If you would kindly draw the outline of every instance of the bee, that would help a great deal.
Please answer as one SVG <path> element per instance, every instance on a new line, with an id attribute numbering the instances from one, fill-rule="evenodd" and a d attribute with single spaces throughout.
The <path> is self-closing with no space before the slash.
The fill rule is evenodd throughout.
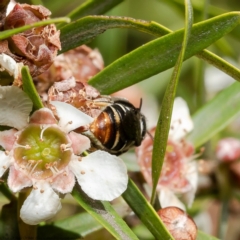
<path id="1" fill-rule="evenodd" d="M 107 151 L 112 154 L 119 155 L 127 151 L 134 146 L 140 146 L 141 143 L 146 133 L 146 120 L 143 114 L 140 113 L 141 107 L 141 101 L 138 109 L 128 101 L 122 98 L 109 98 L 105 101 L 102 100 L 95 102 L 100 105 L 105 106 L 98 116 L 94 120 L 89 127 L 87 131 L 81 133 L 85 135 L 90 138 L 92 143 L 95 148 L 100 149 Z"/>

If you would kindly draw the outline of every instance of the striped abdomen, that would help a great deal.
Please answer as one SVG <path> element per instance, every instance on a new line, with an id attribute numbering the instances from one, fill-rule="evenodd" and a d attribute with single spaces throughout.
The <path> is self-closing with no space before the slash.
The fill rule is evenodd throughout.
<path id="1" fill-rule="evenodd" d="M 125 141 L 120 140 L 121 124 L 121 116 L 117 110 L 115 109 L 114 105 L 104 108 L 106 109 L 102 112 L 100 114 L 94 121 L 90 126 L 90 130 L 94 135 L 101 143 L 102 145 L 108 149 L 119 151 L 125 144 Z"/>

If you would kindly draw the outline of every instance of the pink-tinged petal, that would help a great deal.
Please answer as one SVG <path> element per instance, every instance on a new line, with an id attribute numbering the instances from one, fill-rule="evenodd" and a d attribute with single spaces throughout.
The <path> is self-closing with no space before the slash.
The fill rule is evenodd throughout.
<path id="1" fill-rule="evenodd" d="M 70 163 L 70 170 L 74 173 L 77 178 L 79 184 L 84 192 L 90 197 L 97 200 L 103 200 L 110 201 L 118 197 L 125 191 L 127 187 L 128 179 L 127 170 L 125 165 L 121 158 L 103 151 L 97 151 L 92 153 L 85 157 L 83 157 L 81 161 L 78 161 L 77 158 L 73 159 Z"/>
<path id="2" fill-rule="evenodd" d="M 51 184 L 52 188 L 58 192 L 65 194 L 71 192 L 75 184 L 75 177 L 73 173 L 67 169 L 66 170 L 66 171 L 62 173 L 57 175 L 53 180 Z"/>
<path id="3" fill-rule="evenodd" d="M 91 123 L 93 120 L 93 118 L 92 118 L 71 105 L 64 102 L 54 101 L 52 101 L 51 104 L 55 106 L 59 119 L 60 119 L 58 125 L 64 129 L 65 129 L 66 132 L 69 132 L 81 126 L 84 126 Z"/>
<path id="4" fill-rule="evenodd" d="M 184 205 L 176 196 L 172 191 L 167 188 L 163 187 L 165 188 L 162 188 L 159 194 L 159 200 L 162 208 L 173 206 L 177 207 L 183 210 L 185 210 L 185 206 Z"/>
<path id="5" fill-rule="evenodd" d="M 87 137 L 80 134 L 74 132 L 70 132 L 68 135 L 72 143 L 72 145 L 71 146 L 75 155 L 79 155 L 80 154 L 84 151 L 90 148 L 91 143 L 89 139 L 88 137 L 87 139 Z"/>
<path id="6" fill-rule="evenodd" d="M 187 206 L 190 207 L 191 207 L 192 204 L 195 197 L 196 192 L 198 184 L 198 167 L 196 162 L 195 161 L 191 161 L 193 162 L 188 163 L 186 167 L 187 167 L 185 175 L 187 180 L 188 180 L 190 187 L 190 189 L 183 194 L 183 199 Z"/>
<path id="7" fill-rule="evenodd" d="M 17 192 L 26 187 L 28 187 L 32 186 L 32 182 L 31 179 L 29 179 L 27 175 L 26 175 L 20 171 L 14 168 L 16 167 L 12 166 L 10 168 L 8 179 L 8 185 L 10 189 L 14 192 Z"/>
<path id="8" fill-rule="evenodd" d="M 0 144 L 5 150 L 10 151 L 12 148 L 14 144 L 14 143 L 16 140 L 15 133 L 18 131 L 15 129 L 11 129 L 9 130 L 1 131 L 0 134 Z"/>
<path id="9" fill-rule="evenodd" d="M 186 101 L 179 97 L 177 97 L 174 102 L 173 111 L 172 113 L 171 126 L 169 134 L 174 140 L 178 140 L 182 138 L 188 133 L 193 130 L 193 122 L 190 116 L 189 110 L 187 105 Z"/>
<path id="10" fill-rule="evenodd" d="M 11 162 L 10 163 L 10 158 L 4 151 L 0 151 L 0 178 L 9 167 Z"/>
<path id="11" fill-rule="evenodd" d="M 225 138 L 221 140 L 220 140 L 217 145 L 216 152 L 217 158 L 222 161 L 227 162 L 234 161 L 240 158 L 240 142 L 238 139 L 234 138 Z"/>
<path id="12" fill-rule="evenodd" d="M 19 129 L 21 129 L 25 127 L 28 123 L 28 118 L 30 113 L 32 109 L 32 103 L 30 99 L 22 90 L 15 86 L 0 86 L 0 125 L 4 125 L 13 127 Z"/>
<path id="13" fill-rule="evenodd" d="M 55 193 L 48 183 L 44 182 L 41 182 L 36 184 L 30 194 L 25 201 L 20 211 L 20 216 L 22 220 L 26 223 L 30 225 L 36 225 L 41 222 L 49 219 L 53 217 L 61 208 L 61 204 L 59 196 Z"/>
<path id="14" fill-rule="evenodd" d="M 39 124 L 57 124 L 57 122 L 51 110 L 47 108 L 43 108 L 36 111 L 32 114 L 32 115 L 30 119 L 30 123 Z"/>

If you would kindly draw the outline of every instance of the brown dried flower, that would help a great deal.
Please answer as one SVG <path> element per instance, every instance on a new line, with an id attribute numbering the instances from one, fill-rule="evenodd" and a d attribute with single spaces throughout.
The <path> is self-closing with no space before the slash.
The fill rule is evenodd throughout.
<path id="1" fill-rule="evenodd" d="M 100 93 L 94 88 L 87 84 L 83 84 L 82 82 L 76 82 L 75 78 L 74 77 L 70 77 L 70 78 L 59 82 L 55 82 L 48 92 L 48 100 L 51 101 L 59 101 L 68 103 L 89 115 L 93 117 L 95 117 L 100 113 L 100 109 L 101 109 L 96 103 L 95 105 L 93 100 L 100 98 L 101 98 Z"/>
<path id="2" fill-rule="evenodd" d="M 0 42 L 0 53 L 4 53 L 10 56 L 17 62 L 21 62 L 29 67 L 32 76 L 36 76 L 47 70 L 49 68 L 57 54 L 57 51 L 61 49 L 60 38 L 59 40 L 60 32 L 56 28 L 54 24 L 49 25 L 30 29 L 19 34 L 14 35 L 6 40 Z M 37 6 L 25 4 L 16 4 L 13 9 L 5 19 L 4 28 L 6 30 L 24 26 L 36 22 L 43 20 L 48 19 L 51 13 L 49 10 L 44 7 L 39 5 Z"/>
<path id="3" fill-rule="evenodd" d="M 157 212 L 163 222 L 168 230 L 174 238 L 176 240 L 195 240 L 197 236 L 197 227 L 194 221 L 182 210 L 176 207 L 167 207 L 162 209 L 161 209 Z"/>

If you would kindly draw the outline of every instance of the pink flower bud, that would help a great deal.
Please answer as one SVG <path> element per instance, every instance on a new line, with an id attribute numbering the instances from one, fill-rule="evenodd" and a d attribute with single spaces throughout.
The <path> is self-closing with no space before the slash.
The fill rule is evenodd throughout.
<path id="1" fill-rule="evenodd" d="M 234 161 L 240 158 L 240 142 L 238 139 L 232 138 L 224 138 L 218 142 L 216 149 L 216 154 L 218 159 L 224 162 L 229 162 Z"/>
<path id="2" fill-rule="evenodd" d="M 165 225 L 168 230 L 174 238 L 176 240 L 195 240 L 197 236 L 197 227 L 194 221 L 182 210 L 176 207 L 168 207 L 161 209 L 157 212 L 159 216 Z"/>

